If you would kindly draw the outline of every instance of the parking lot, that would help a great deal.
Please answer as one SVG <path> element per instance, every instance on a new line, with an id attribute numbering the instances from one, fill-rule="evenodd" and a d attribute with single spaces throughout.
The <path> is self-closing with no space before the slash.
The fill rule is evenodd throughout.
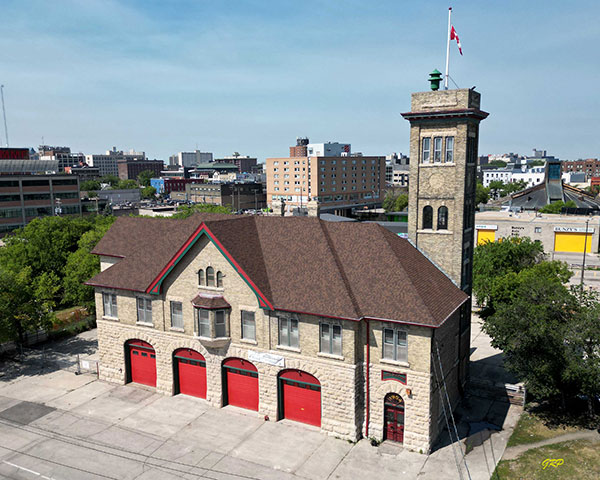
<path id="1" fill-rule="evenodd" d="M 387 478 L 452 479 L 459 478 L 452 446 L 442 438 L 441 445 L 429 456 L 404 450 L 401 446 L 387 442 L 373 447 L 367 439 L 354 444 L 325 435 L 316 428 L 284 420 L 279 422 L 267 421 L 255 413 L 233 407 L 218 409 L 208 406 L 204 400 L 183 395 L 169 397 L 157 394 L 150 388 L 132 384 L 117 386 L 98 381 L 93 373 L 74 374 L 76 355 L 93 365 L 96 359 L 94 331 L 54 345 L 42 353 L 34 354 L 21 363 L 6 362 L 1 365 L 0 384 L 0 476 L 12 479 L 208 479 L 306 479 Z M 466 400 L 459 425 L 461 439 L 475 432 L 468 426 L 487 422 L 504 423 L 504 430 L 492 433 L 478 429 L 477 438 L 481 440 L 465 458 L 472 478 L 489 478 L 493 465 L 501 456 L 520 409 L 490 400 L 473 397 Z M 497 352 L 487 351 L 478 329 L 473 333 L 477 363 L 487 355 L 497 359 Z"/>

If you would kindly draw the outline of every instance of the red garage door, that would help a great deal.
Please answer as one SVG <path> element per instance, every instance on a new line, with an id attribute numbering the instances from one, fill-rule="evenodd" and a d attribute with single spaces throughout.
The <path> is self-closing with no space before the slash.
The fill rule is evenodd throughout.
<path id="1" fill-rule="evenodd" d="M 280 405 L 280 417 L 316 426 L 321 426 L 321 389 L 320 382 L 313 376 L 307 373 L 297 370 L 284 371 L 279 377 Z"/>
<path id="2" fill-rule="evenodd" d="M 233 358 L 223 361 L 224 388 L 224 392 L 226 396 L 224 403 L 231 405 L 256 411 L 258 410 L 259 397 L 258 388 L 258 373 L 256 367 L 251 363 L 242 359 Z"/>
<path id="3" fill-rule="evenodd" d="M 155 351 L 151 345 L 146 342 L 139 340 L 131 340 L 126 343 L 130 362 L 130 381 L 154 387 L 156 386 L 156 360 Z"/>
<path id="4" fill-rule="evenodd" d="M 205 399 L 207 390 L 206 371 L 206 365 L 205 358 L 199 353 L 190 349 L 179 349 L 174 352 L 175 371 L 177 376 L 178 388 L 179 393 L 199 397 Z"/>

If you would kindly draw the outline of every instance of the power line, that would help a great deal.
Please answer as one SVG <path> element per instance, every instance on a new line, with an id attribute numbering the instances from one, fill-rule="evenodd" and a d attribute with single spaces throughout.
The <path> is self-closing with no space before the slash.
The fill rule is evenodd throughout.
<path id="1" fill-rule="evenodd" d="M 229 472 L 223 471 L 215 469 L 177 461 L 159 457 L 153 457 L 122 448 L 118 450 L 134 456 L 141 457 L 141 459 L 137 459 L 109 451 L 103 449 L 117 449 L 115 447 L 91 440 L 84 441 L 78 437 L 65 434 L 58 434 L 42 428 L 29 426 L 26 428 L 22 426 L 0 419 L 0 423 L 9 427 L 36 434 L 40 436 L 83 448 L 116 457 L 149 465 L 152 467 L 174 472 L 181 474 L 192 475 L 202 478 L 208 478 L 214 480 L 219 480 L 204 474 L 199 474 L 171 467 L 161 464 L 156 464 L 156 462 L 166 462 L 177 465 L 182 467 L 197 468 L 214 473 L 221 474 L 232 474 Z M 236 476 L 251 480 L 261 480 L 260 478 L 237 473 Z M 93 448 L 90 444 L 103 448 Z M 7 447 L 0 446 L 8 450 L 13 450 Z M 24 452 L 17 452 L 26 455 L 30 455 Z M 70 465 L 60 465 L 70 468 Z"/>

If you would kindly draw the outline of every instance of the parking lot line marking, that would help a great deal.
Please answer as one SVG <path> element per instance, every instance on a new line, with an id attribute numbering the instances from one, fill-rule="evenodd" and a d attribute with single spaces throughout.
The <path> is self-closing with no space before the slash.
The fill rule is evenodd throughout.
<path id="1" fill-rule="evenodd" d="M 46 475 L 41 475 L 40 473 L 21 466 L 15 464 L 7 461 L 2 462 L 8 465 L 35 475 L 38 476 L 46 480 L 55 480 L 50 477 L 44 476 Z"/>

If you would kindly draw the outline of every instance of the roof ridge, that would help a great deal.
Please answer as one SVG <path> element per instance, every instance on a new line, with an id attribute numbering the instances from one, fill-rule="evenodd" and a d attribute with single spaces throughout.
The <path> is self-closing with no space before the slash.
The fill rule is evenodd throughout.
<path id="1" fill-rule="evenodd" d="M 351 287 L 345 271 L 335 248 L 332 240 L 329 233 L 325 227 L 325 221 L 318 219 L 317 220 L 323 232 L 329 248 L 332 253 L 333 258 L 342 278 L 342 280 L 347 291 L 350 299 L 355 310 L 358 318 L 362 318 L 362 313 L 359 305 L 357 300 Z"/>
<path id="2" fill-rule="evenodd" d="M 403 262 L 399 260 L 398 265 L 406 272 L 407 277 L 411 279 L 409 283 L 410 287 L 415 291 L 417 296 L 423 307 L 429 314 L 430 318 L 435 321 L 435 316 L 427 303 L 423 299 L 419 290 L 420 289 L 415 288 L 414 281 L 412 278 L 411 272 L 405 268 Z M 389 246 L 392 253 L 398 260 L 401 259 L 391 243 L 391 238 L 388 234 L 396 235 L 379 225 L 378 224 L 380 234 Z M 435 263 L 423 252 L 416 247 L 410 240 L 406 239 L 410 244 L 412 246 L 420 253 L 448 278 L 451 280 L 441 268 Z"/>

